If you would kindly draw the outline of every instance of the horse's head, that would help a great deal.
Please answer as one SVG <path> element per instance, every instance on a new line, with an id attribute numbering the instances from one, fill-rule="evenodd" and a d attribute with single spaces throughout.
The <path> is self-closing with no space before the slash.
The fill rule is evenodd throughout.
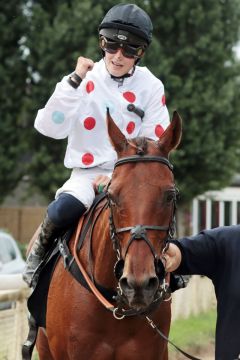
<path id="1" fill-rule="evenodd" d="M 177 112 L 175 112 L 171 123 L 157 142 L 146 138 L 136 138 L 128 141 L 116 125 L 108 112 L 107 117 L 109 138 L 117 153 L 118 158 L 108 190 L 110 213 L 110 225 L 111 237 L 117 252 L 118 260 L 115 271 L 124 300 L 132 308 L 139 310 L 144 310 L 156 299 L 160 285 L 164 278 L 165 273 L 163 265 L 160 259 L 163 250 L 169 237 L 171 237 L 174 230 L 174 216 L 177 192 L 174 181 L 172 167 L 168 160 L 169 153 L 179 144 L 181 136 L 181 120 Z"/>

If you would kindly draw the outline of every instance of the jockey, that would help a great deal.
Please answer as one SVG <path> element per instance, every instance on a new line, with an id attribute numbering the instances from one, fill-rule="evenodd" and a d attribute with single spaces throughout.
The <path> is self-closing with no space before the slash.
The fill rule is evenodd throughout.
<path id="1" fill-rule="evenodd" d="M 38 279 L 38 267 L 54 239 L 77 221 L 91 207 L 96 192 L 106 186 L 111 176 L 116 158 L 116 154 L 108 138 L 106 119 L 106 109 L 109 108 L 110 112 L 121 131 L 129 138 L 144 136 L 156 140 L 162 134 L 169 124 L 169 115 L 165 102 L 164 87 L 161 81 L 157 78 L 145 67 L 137 65 L 150 44 L 152 37 L 152 23 L 146 12 L 134 4 L 118 4 L 109 10 L 103 19 L 99 27 L 99 45 L 104 57 L 98 62 L 94 63 L 91 59 L 80 56 L 77 61 L 75 71 L 69 75 L 64 77 L 61 82 L 57 84 L 54 92 L 43 109 L 38 111 L 34 126 L 41 134 L 56 139 L 69 138 L 64 161 L 64 165 L 72 170 L 71 176 L 56 193 L 55 200 L 48 205 L 47 213 L 42 223 L 40 233 L 32 248 L 27 260 L 27 264 L 23 277 L 29 286 L 35 286 Z"/>

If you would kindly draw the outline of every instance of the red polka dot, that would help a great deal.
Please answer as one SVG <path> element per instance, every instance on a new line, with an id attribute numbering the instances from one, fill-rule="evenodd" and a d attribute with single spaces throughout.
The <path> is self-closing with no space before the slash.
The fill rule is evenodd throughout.
<path id="1" fill-rule="evenodd" d="M 127 91 L 129 92 L 124 92 L 123 95 L 124 98 L 131 103 L 135 102 L 136 98 L 135 94 L 133 92 Z"/>
<path id="2" fill-rule="evenodd" d="M 88 165 L 92 164 L 94 160 L 94 156 L 90 153 L 85 153 L 82 157 L 82 162 L 84 165 Z"/>
<path id="3" fill-rule="evenodd" d="M 135 123 L 132 121 L 130 121 L 127 126 L 126 129 L 128 133 L 128 134 L 132 134 L 135 128 Z"/>
<path id="4" fill-rule="evenodd" d="M 159 137 L 163 134 L 164 130 L 161 125 L 156 125 L 155 129 L 155 133 L 157 137 Z"/>
<path id="5" fill-rule="evenodd" d="M 87 130 L 91 130 L 95 127 L 96 123 L 96 120 L 92 117 L 87 117 L 84 121 L 84 126 Z"/>
<path id="6" fill-rule="evenodd" d="M 162 104 L 165 105 L 166 105 L 166 98 L 164 94 L 162 97 Z"/>
<path id="7" fill-rule="evenodd" d="M 94 85 L 93 81 L 88 81 L 86 85 L 86 89 L 87 93 L 89 93 L 93 91 L 94 89 Z"/>

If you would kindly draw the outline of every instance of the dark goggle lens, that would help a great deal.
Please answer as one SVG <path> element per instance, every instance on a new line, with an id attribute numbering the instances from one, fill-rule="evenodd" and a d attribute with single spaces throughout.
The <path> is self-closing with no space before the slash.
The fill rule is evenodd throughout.
<path id="1" fill-rule="evenodd" d="M 100 40 L 100 46 L 102 50 L 112 54 L 116 53 L 119 50 L 117 49 L 121 49 L 122 52 L 125 57 L 132 58 L 138 58 L 142 56 L 144 52 L 144 51 L 143 47 L 136 47 L 126 44 L 118 42 L 110 41 L 103 37 Z"/>

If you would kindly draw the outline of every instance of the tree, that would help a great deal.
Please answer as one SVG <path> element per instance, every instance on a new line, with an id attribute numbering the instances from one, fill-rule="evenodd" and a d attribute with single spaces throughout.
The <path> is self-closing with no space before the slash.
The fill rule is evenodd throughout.
<path id="1" fill-rule="evenodd" d="M 26 161 L 24 156 L 26 148 L 25 142 L 23 141 L 26 123 L 24 117 L 24 99 L 27 89 L 26 83 L 27 71 L 27 66 L 22 51 L 21 44 L 23 37 L 27 30 L 26 25 L 26 21 L 23 12 L 23 5 L 24 1 L 18 1 L 10 0 L 6 2 L 1 2 L 0 9 L 0 30 L 1 34 L 0 51 L 0 121 L 0 185 L 1 189 L 0 196 L 0 202 L 14 189 L 25 172 L 25 167 Z"/>

